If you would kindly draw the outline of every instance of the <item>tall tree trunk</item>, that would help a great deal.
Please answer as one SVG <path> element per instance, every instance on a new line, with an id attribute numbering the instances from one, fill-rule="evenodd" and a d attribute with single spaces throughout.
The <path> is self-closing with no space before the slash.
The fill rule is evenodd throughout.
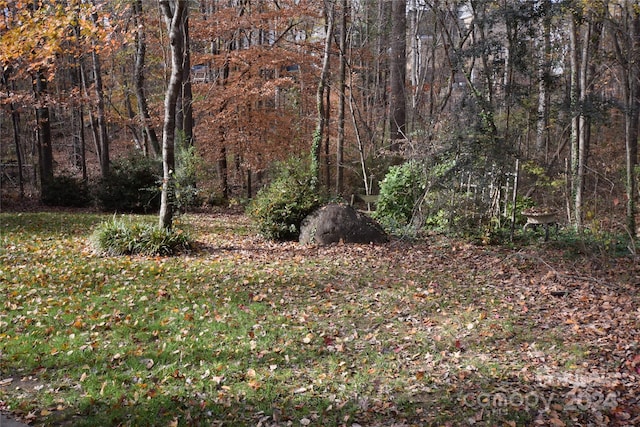
<path id="1" fill-rule="evenodd" d="M 86 182 L 88 178 L 87 170 L 86 155 L 86 140 L 84 120 L 84 109 L 81 105 L 76 108 L 77 113 L 77 117 L 79 132 L 78 136 L 80 144 L 81 172 L 82 174 L 82 180 Z"/>
<path id="2" fill-rule="evenodd" d="M 476 101 L 481 108 L 480 117 L 483 131 L 494 143 L 498 135 L 494 114 L 495 110 L 494 94 L 495 80 L 493 74 L 493 69 L 488 50 L 484 47 L 479 53 L 480 58 L 482 65 L 482 76 L 485 84 L 478 84 L 470 73 L 466 76 L 468 84 Z M 488 32 L 487 28 L 489 18 L 487 9 L 489 6 L 486 2 L 480 1 L 472 1 L 473 25 L 475 29 L 472 34 L 473 42 L 483 46 L 487 45 L 492 42 L 488 37 Z"/>
<path id="3" fill-rule="evenodd" d="M 50 119 L 50 114 L 47 97 L 47 78 L 41 70 L 37 70 L 32 82 L 36 104 L 35 108 L 37 140 L 36 141 L 38 156 L 38 168 L 40 181 L 41 197 L 47 189 L 47 185 L 52 181 L 54 176 L 53 169 L 53 156 L 52 139 Z M 40 2 L 34 2 L 32 10 L 35 11 L 41 7 Z"/>
<path id="4" fill-rule="evenodd" d="M 24 190 L 23 159 L 22 152 L 20 144 L 19 131 L 19 118 L 17 112 L 13 103 L 10 103 L 11 116 L 12 120 L 13 136 L 16 153 L 16 157 L 18 170 L 18 175 L 19 193 L 20 199 L 23 199 L 25 195 Z"/>
<path id="5" fill-rule="evenodd" d="M 587 164 L 587 158 L 589 150 L 591 122 L 589 114 L 586 110 L 589 74 L 590 46 L 591 32 L 592 26 L 590 22 L 585 25 L 585 32 L 581 39 L 582 45 L 582 49 L 580 57 L 581 63 L 579 69 L 579 121 L 578 155 L 577 162 L 577 178 L 574 191 L 575 195 L 575 204 L 576 224 L 579 230 L 583 227 L 583 217 L 584 195 L 585 175 Z"/>
<path id="6" fill-rule="evenodd" d="M 16 156 L 18 171 L 18 175 L 19 191 L 20 199 L 23 199 L 25 194 L 24 191 L 23 162 L 22 150 L 21 150 L 19 134 L 19 119 L 18 114 L 13 103 L 10 103 L 10 109 L 12 121 L 13 135 L 14 143 L 16 152 Z"/>
<path id="7" fill-rule="evenodd" d="M 152 123 L 145 91 L 144 78 L 144 73 L 146 54 L 146 34 L 144 29 L 142 0 L 136 0 L 133 5 L 134 13 L 134 22 L 138 28 L 135 37 L 136 48 L 134 70 L 134 87 L 138 109 L 138 112 L 142 127 L 144 140 L 149 146 L 154 157 L 161 156 L 161 147 L 156 133 Z"/>
<path id="8" fill-rule="evenodd" d="M 109 173 L 109 164 L 110 160 L 109 147 L 109 143 L 106 120 L 104 97 L 104 92 L 102 83 L 100 57 L 95 50 L 92 54 L 93 69 L 95 81 L 94 82 L 94 89 L 96 97 L 97 131 L 98 129 L 99 144 L 101 148 L 100 155 L 100 160 L 101 176 L 106 177 Z"/>
<path id="9" fill-rule="evenodd" d="M 228 173 L 227 152 L 226 148 L 223 144 L 220 149 L 218 158 L 217 163 L 217 170 L 220 181 L 220 189 L 221 195 L 224 200 L 228 199 L 229 195 L 228 180 Z"/>
<path id="10" fill-rule="evenodd" d="M 159 226 L 169 230 L 172 226 L 174 210 L 174 187 L 175 155 L 175 141 L 176 119 L 177 99 L 180 94 L 183 74 L 184 56 L 184 33 L 189 4 L 183 0 L 159 0 L 161 11 L 167 28 L 170 46 L 171 62 L 171 73 L 164 100 L 164 119 L 162 144 L 163 178 L 161 197 L 161 204 L 159 216 Z"/>
<path id="11" fill-rule="evenodd" d="M 92 137 L 94 144 L 94 146 L 99 162 L 103 154 L 101 154 L 102 148 L 99 141 L 97 122 L 92 108 L 88 109 L 89 118 L 89 122 L 92 132 Z M 90 98 L 89 92 L 89 88 L 87 80 L 87 73 L 86 69 L 82 60 L 79 60 L 81 82 L 82 86 L 82 90 L 84 95 L 87 99 Z"/>
<path id="12" fill-rule="evenodd" d="M 50 122 L 50 112 L 46 101 L 47 83 L 46 76 L 41 72 L 37 72 L 34 84 L 37 105 L 35 110 L 36 118 L 37 140 L 39 163 L 40 185 L 42 191 L 46 191 L 47 186 L 53 179 L 53 160 L 52 137 Z"/>
<path id="13" fill-rule="evenodd" d="M 638 142 L 640 130 L 640 82 L 640 70 L 637 69 L 638 65 L 636 63 L 636 69 L 631 75 L 635 77 L 635 84 L 629 80 L 627 84 L 630 86 L 628 111 L 625 116 L 625 136 L 626 158 L 626 178 L 627 198 L 626 221 L 629 232 L 632 235 L 640 236 L 640 229 L 635 218 L 637 208 L 638 190 L 638 180 L 640 180 L 637 169 L 638 165 Z"/>
<path id="14" fill-rule="evenodd" d="M 89 88 L 84 58 L 83 56 L 78 56 L 76 59 L 75 68 L 76 72 L 75 76 L 76 84 L 83 95 L 86 99 L 90 99 Z M 89 124 L 91 128 L 94 145 L 99 163 L 102 156 L 102 148 L 100 144 L 97 128 L 97 122 L 91 106 L 88 110 L 89 120 Z M 84 108 L 80 105 L 79 118 L 80 119 L 82 146 L 86 148 L 86 140 L 84 130 Z M 74 32 L 77 44 L 79 45 L 83 43 L 83 36 L 79 25 L 74 25 Z M 82 149 L 84 153 L 83 177 L 86 181 L 86 150 Z M 79 16 L 80 12 L 76 10 L 77 15 Z M 79 9 L 79 4 L 77 6 Z"/>
<path id="15" fill-rule="evenodd" d="M 323 60 L 320 79 L 317 90 L 316 95 L 317 117 L 316 128 L 313 135 L 311 155 L 311 171 L 318 180 L 320 179 L 320 161 L 323 136 L 327 126 L 326 119 L 325 93 L 327 89 L 329 77 L 330 59 L 330 50 L 334 27 L 335 15 L 335 8 L 332 1 L 325 1 L 325 17 L 326 21 L 325 32 L 325 40 Z"/>
<path id="16" fill-rule="evenodd" d="M 570 99 L 571 121 L 571 158 L 570 162 L 571 178 L 571 188 L 574 212 L 571 218 L 576 228 L 580 230 L 582 227 L 582 200 L 581 191 L 583 184 L 580 178 L 584 176 L 579 172 L 580 152 L 580 107 L 579 103 L 580 97 L 580 77 L 579 44 L 578 17 L 574 14 L 570 19 L 570 77 Z"/>
<path id="17" fill-rule="evenodd" d="M 331 184 L 331 165 L 330 136 L 330 132 L 327 128 L 327 130 L 324 134 L 324 145 L 325 151 L 324 156 L 325 176 L 324 183 L 326 187 L 327 192 L 331 191 L 330 190 Z M 331 85 L 329 84 L 325 91 L 325 118 L 326 128 L 330 122 L 331 118 Z"/>
<path id="18" fill-rule="evenodd" d="M 194 128 L 193 115 L 193 102 L 192 87 L 190 75 L 191 65 L 188 17 L 184 29 L 184 50 L 185 50 L 183 67 L 182 88 L 179 99 L 180 101 L 178 107 L 179 108 L 178 115 L 179 122 L 178 127 L 182 132 L 184 147 L 191 147 L 194 143 L 193 126 Z"/>
<path id="19" fill-rule="evenodd" d="M 629 86 L 628 103 L 629 105 L 625 120 L 626 124 L 625 129 L 626 153 L 627 185 L 628 196 L 627 211 L 627 224 L 630 232 L 633 236 L 634 230 L 637 237 L 640 237 L 640 228 L 635 220 L 638 200 L 640 198 L 638 164 L 639 164 L 638 153 L 640 126 L 640 63 L 637 58 L 640 57 L 640 9 L 636 6 L 633 10 L 633 17 L 630 25 L 631 29 L 629 36 L 631 40 L 631 47 L 629 60 L 630 70 L 627 85 Z"/>
<path id="20" fill-rule="evenodd" d="M 547 160 L 548 146 L 547 135 L 549 100 L 549 93 L 548 88 L 550 69 L 551 39 L 551 0 L 543 0 L 542 7 L 543 8 L 541 20 L 540 32 L 538 38 L 538 71 L 537 75 L 538 83 L 538 100 L 537 111 L 536 134 L 536 149 L 538 153 L 544 153 L 545 162 Z"/>
<path id="21" fill-rule="evenodd" d="M 130 131 L 132 136 L 135 148 L 143 151 L 146 156 L 147 152 L 144 140 L 144 131 L 142 131 L 142 137 L 139 135 L 137 127 L 132 124 L 136 122 L 135 121 L 136 117 L 131 100 L 131 91 L 129 87 L 127 82 L 123 82 L 123 102 L 126 112 L 128 120 L 128 124 L 126 126 Z M 123 76 L 127 72 L 126 67 L 122 67 Z"/>
<path id="22" fill-rule="evenodd" d="M 19 134 L 19 118 L 18 113 L 13 102 L 9 102 L 10 113 L 11 115 L 12 128 L 14 144 L 16 152 L 16 158 L 18 170 L 18 180 L 20 199 L 24 198 L 24 187 L 23 164 L 23 159 Z M 2 80 L 7 92 L 7 99 L 11 98 L 10 80 L 9 79 L 10 71 L 7 67 L 2 74 Z"/>
<path id="23" fill-rule="evenodd" d="M 190 73 L 191 69 L 189 26 L 188 15 L 184 27 L 184 57 L 183 64 L 182 89 L 179 97 L 178 108 L 179 109 L 178 116 L 179 121 L 178 126 L 180 130 L 180 140 L 183 149 L 188 149 L 193 147 L 195 142 L 194 137 L 193 102 L 192 86 Z M 193 168 L 187 167 L 189 174 L 183 184 L 195 189 L 196 187 L 196 174 Z M 183 159 L 190 162 L 193 159 Z M 183 167 L 183 165 L 178 165 L 178 167 Z"/>
<path id="24" fill-rule="evenodd" d="M 110 160 L 109 147 L 109 142 L 107 128 L 105 108 L 104 95 L 100 58 L 97 52 L 97 49 L 94 45 L 91 54 L 94 77 L 94 88 L 96 99 L 96 113 L 98 137 L 98 142 L 100 146 L 100 155 L 99 159 L 101 172 L 102 177 L 106 177 L 109 173 L 109 164 Z M 94 25 L 98 25 L 98 14 L 94 12 L 91 16 Z M 92 3 L 95 8 L 95 0 Z"/>
<path id="25" fill-rule="evenodd" d="M 390 50 L 391 54 L 390 63 L 390 88 L 389 111 L 390 126 L 389 130 L 391 146 L 390 147 L 392 151 L 398 151 L 400 148 L 399 140 L 406 139 L 406 89 L 405 85 L 406 71 L 406 0 L 392 0 L 391 25 L 391 41 Z"/>
<path id="26" fill-rule="evenodd" d="M 572 105 L 575 96 L 577 99 L 576 108 L 573 112 L 574 116 L 573 121 L 577 120 L 577 124 L 573 122 L 572 131 L 577 131 L 577 140 L 572 148 L 577 150 L 573 154 L 574 165 L 572 165 L 574 178 L 573 187 L 575 225 L 578 230 L 583 230 L 583 219 L 585 175 L 587 168 L 590 146 L 592 112 L 589 104 L 592 90 L 592 82 L 595 69 L 592 59 L 599 47 L 603 18 L 603 10 L 596 8 L 585 11 L 578 11 L 579 17 L 574 16 L 572 30 L 572 37 L 576 42 L 574 47 L 572 44 L 572 70 L 574 66 L 574 55 L 576 64 L 576 70 L 572 72 L 572 88 L 574 77 L 577 81 L 577 91 L 572 94 Z M 580 21 L 585 33 L 580 35 L 576 20 Z"/>
<path id="27" fill-rule="evenodd" d="M 338 131 L 336 145 L 336 193 L 338 196 L 342 195 L 344 188 L 344 150 L 345 128 L 346 81 L 346 73 L 347 61 L 346 57 L 347 41 L 347 17 L 349 13 L 348 4 L 348 0 L 341 0 L 341 22 L 339 46 L 339 59 L 338 84 L 339 97 L 338 112 Z"/>
<path id="28" fill-rule="evenodd" d="M 627 194 L 626 217 L 626 226 L 631 237 L 637 237 L 639 233 L 636 216 L 638 193 L 638 182 L 640 178 L 637 173 L 638 157 L 638 141 L 640 130 L 640 64 L 637 59 L 640 54 L 640 9 L 634 8 L 633 2 L 625 1 L 617 24 L 613 18 L 608 21 L 611 23 L 616 57 L 620 67 L 623 85 L 625 121 L 625 147 L 626 179 L 625 185 Z"/>

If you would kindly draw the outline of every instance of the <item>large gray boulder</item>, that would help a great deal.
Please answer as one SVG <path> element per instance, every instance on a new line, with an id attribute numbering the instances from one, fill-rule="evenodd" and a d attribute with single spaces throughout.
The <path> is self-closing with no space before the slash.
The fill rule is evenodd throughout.
<path id="1" fill-rule="evenodd" d="M 323 245 L 340 242 L 349 243 L 385 243 L 389 240 L 387 235 L 379 224 L 366 215 L 347 205 L 329 204 L 317 210 L 305 218 L 301 226 L 299 241 L 304 244 L 318 244 Z"/>

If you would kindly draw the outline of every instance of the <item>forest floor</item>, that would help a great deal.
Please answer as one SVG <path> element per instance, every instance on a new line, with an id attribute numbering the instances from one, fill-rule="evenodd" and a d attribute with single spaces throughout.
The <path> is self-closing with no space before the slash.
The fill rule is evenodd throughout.
<path id="1" fill-rule="evenodd" d="M 32 425 L 203 425 L 302 426 L 509 425 L 640 425 L 640 262 L 629 255 L 612 255 L 597 245 L 589 245 L 553 236 L 548 243 L 534 237 L 527 245 L 487 246 L 433 236 L 417 240 L 396 240 L 384 245 L 303 246 L 296 243 L 273 243 L 260 238 L 246 216 L 232 213 L 192 214 L 178 218 L 178 225 L 197 242 L 191 252 L 171 257 L 109 257 L 94 255 L 88 242 L 93 227 L 113 215 L 75 212 L 1 213 L 0 286 L 0 410 Z M 142 221 L 155 221 L 156 217 L 135 217 Z"/>

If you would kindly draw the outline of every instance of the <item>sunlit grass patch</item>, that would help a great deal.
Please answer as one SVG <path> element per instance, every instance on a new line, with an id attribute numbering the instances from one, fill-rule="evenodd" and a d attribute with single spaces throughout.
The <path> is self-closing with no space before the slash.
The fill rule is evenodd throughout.
<path id="1" fill-rule="evenodd" d="M 440 425 L 450 421 L 459 426 L 471 420 L 488 425 L 532 423 L 538 414 L 548 417 L 543 404 L 494 408 L 487 403 L 503 390 L 516 397 L 535 389 L 537 378 L 603 369 L 604 363 L 593 365 L 594 356 L 607 358 L 630 334 L 617 327 L 615 344 L 607 340 L 605 315 L 615 312 L 616 324 L 634 328 L 633 298 L 615 294 L 606 301 L 612 308 L 586 321 L 599 323 L 590 329 L 581 324 L 581 312 L 589 310 L 590 286 L 573 286 L 579 298 L 568 292 L 560 297 L 541 289 L 533 257 L 502 259 L 500 253 L 458 245 L 427 247 L 419 242 L 372 246 L 302 247 L 294 243 L 272 243 L 256 237 L 245 217 L 193 215 L 181 217 L 179 226 L 207 245 L 175 256 L 107 256 L 95 254 L 87 244 L 93 228 L 111 216 L 67 214 L 45 215 L 1 215 L 4 247 L 0 253 L 0 382 L 0 400 L 17 416 L 31 415 L 36 424 L 99 425 L 286 425 L 393 424 Z M 609 357 L 605 365 L 618 372 L 621 360 Z M 133 221 L 154 224 L 156 217 L 133 217 Z M 567 391 L 556 387 L 544 392 L 558 396 Z M 591 344 L 582 342 L 583 334 L 593 334 Z M 558 412 L 566 421 L 575 415 Z"/>

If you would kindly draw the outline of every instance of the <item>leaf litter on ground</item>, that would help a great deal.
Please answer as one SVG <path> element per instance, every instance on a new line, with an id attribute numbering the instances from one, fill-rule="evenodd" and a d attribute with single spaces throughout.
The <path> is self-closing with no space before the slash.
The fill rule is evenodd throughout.
<path id="1" fill-rule="evenodd" d="M 278 243 L 262 240 L 245 217 L 237 214 L 194 214 L 181 218 L 199 244 L 194 252 L 175 257 L 100 257 L 86 250 L 86 237 L 104 216 L 75 214 L 1 214 L 3 247 L 0 257 L 0 289 L 4 297 L 0 326 L 0 400 L 11 412 L 35 424 L 112 425 L 217 425 L 288 425 L 394 425 L 568 425 L 587 422 L 597 425 L 631 425 L 640 419 L 640 348 L 639 267 L 635 259 L 597 255 L 568 258 L 561 248 L 532 246 L 516 249 L 480 246 L 434 237 L 419 242 L 394 241 L 386 245 L 303 246 L 294 242 Z M 66 224 L 84 224 L 83 232 L 63 233 Z"/>

